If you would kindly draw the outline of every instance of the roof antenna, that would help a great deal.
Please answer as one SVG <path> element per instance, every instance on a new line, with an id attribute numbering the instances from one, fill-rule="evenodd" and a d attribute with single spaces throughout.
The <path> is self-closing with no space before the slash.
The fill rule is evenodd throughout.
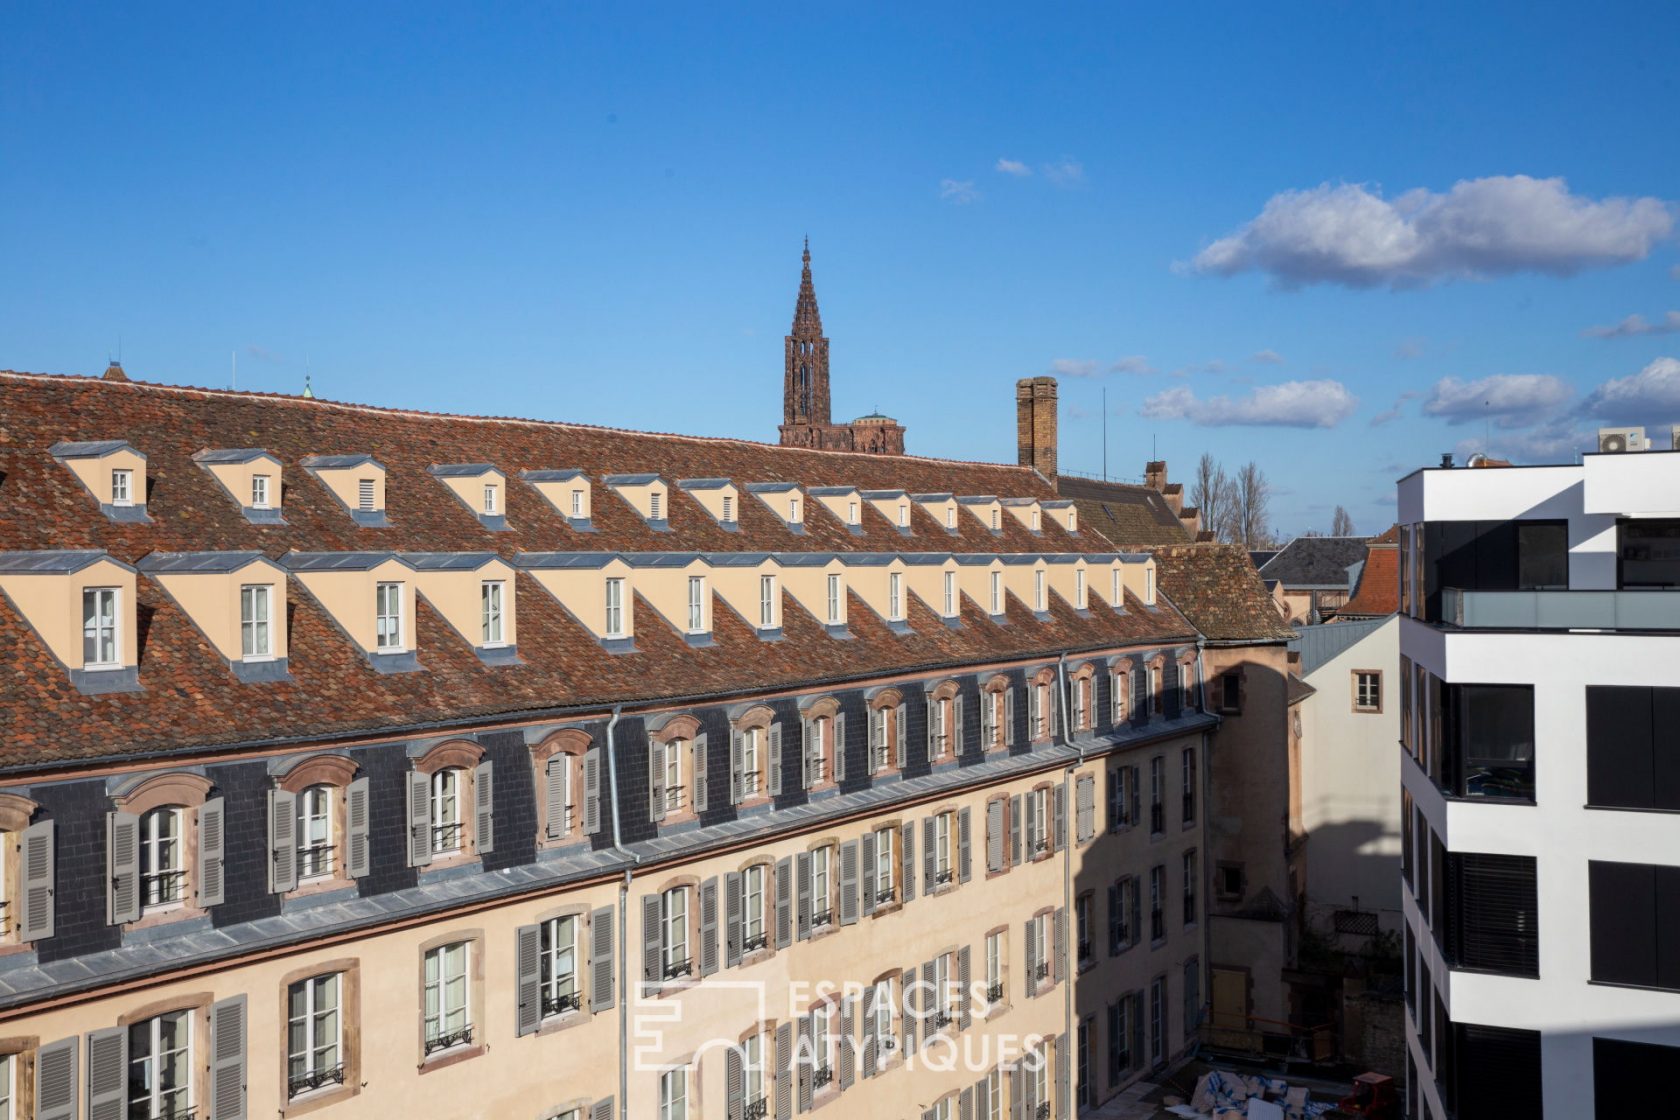
<path id="1" fill-rule="evenodd" d="M 1102 450 L 1103 478 L 1106 483 L 1108 478 L 1107 439 L 1106 432 L 1107 428 L 1106 385 L 1102 389 L 1102 408 L 1103 412 L 1102 427 Z"/>

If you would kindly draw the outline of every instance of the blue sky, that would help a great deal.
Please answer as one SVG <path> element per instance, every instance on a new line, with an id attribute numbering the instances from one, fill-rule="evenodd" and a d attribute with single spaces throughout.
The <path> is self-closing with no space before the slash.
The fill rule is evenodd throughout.
<path id="1" fill-rule="evenodd" d="M 1680 421 L 1680 298 L 1677 6 L 1446 5 L 1375 14 L 1368 5 L 997 7 L 295 5 L 257 9 L 8 4 L 0 26 L 0 368 L 95 374 L 117 347 L 134 378 L 223 387 L 237 352 L 240 387 L 298 391 L 307 364 L 322 397 L 771 439 L 780 415 L 781 342 L 793 310 L 801 235 L 810 234 L 840 419 L 879 408 L 904 420 L 912 452 L 999 461 L 1013 458 L 1013 380 L 1061 372 L 1064 468 L 1101 470 L 1101 392 L 1107 388 L 1109 471 L 1136 477 L 1153 449 L 1185 480 L 1200 453 L 1260 462 L 1275 483 L 1274 518 L 1284 531 L 1326 527 L 1338 502 L 1368 531 L 1388 524 L 1395 477 L 1450 450 L 1491 449 L 1526 459 L 1566 456 L 1600 420 Z M 1602 338 L 1584 332 L 1643 317 Z"/>

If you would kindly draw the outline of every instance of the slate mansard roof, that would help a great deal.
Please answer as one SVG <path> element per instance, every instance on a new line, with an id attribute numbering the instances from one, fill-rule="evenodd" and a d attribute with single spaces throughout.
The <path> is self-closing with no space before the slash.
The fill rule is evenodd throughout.
<path id="1" fill-rule="evenodd" d="M 399 553 L 420 564 L 445 564 L 439 553 L 498 555 L 595 552 L 903 553 L 1112 553 L 1099 534 L 1068 535 L 1050 518 L 1036 536 L 1008 517 L 996 533 L 965 512 L 955 534 L 913 503 L 910 539 L 866 502 L 856 531 L 813 502 L 800 535 L 761 503 L 740 503 L 738 533 L 723 529 L 698 500 L 671 494 L 663 534 L 602 482 L 623 474 L 822 486 L 1056 499 L 1055 490 L 1030 469 L 902 456 L 885 457 L 515 419 L 440 415 L 280 396 L 0 371 L 0 553 L 46 553 L 59 570 L 81 562 L 79 550 L 102 550 L 131 567 L 153 553 L 259 554 L 279 563 L 289 553 Z M 1053 657 L 1059 652 L 1194 640 L 1193 626 L 1168 604 L 1079 611 L 1053 593 L 1047 622 L 1011 599 L 1003 626 L 966 599 L 955 629 L 911 595 L 908 633 L 895 633 L 852 593 L 847 614 L 851 641 L 840 641 L 784 592 L 783 641 L 766 643 L 719 600 L 711 646 L 696 649 L 641 603 L 633 655 L 608 657 L 591 634 L 525 570 L 516 575 L 520 662 L 488 667 L 423 598 L 412 621 L 422 672 L 380 674 L 294 578 L 288 600 L 289 681 L 243 682 L 145 569 L 137 580 L 138 691 L 90 697 L 80 692 L 10 601 L 0 593 L 0 772 L 24 772 L 109 756 L 162 755 L 276 742 L 319 743 L 392 729 L 436 730 L 512 717 L 745 694 L 988 661 Z M 511 481 L 579 469 L 593 482 L 592 533 L 581 533 L 525 481 L 509 482 L 506 532 L 492 532 L 428 470 L 436 464 L 490 463 Z M 124 441 L 146 456 L 150 524 L 112 522 L 50 449 L 57 443 Z M 284 523 L 253 524 L 192 458 L 197 451 L 254 446 L 278 458 L 284 469 Z M 370 460 L 386 468 L 386 527 L 361 527 L 306 465 Z"/>
<path id="2" fill-rule="evenodd" d="M 1286 588 L 1347 588 L 1349 580 L 1348 568 L 1365 560 L 1369 537 L 1308 537 L 1302 536 L 1292 540 L 1262 564 L 1259 569 L 1262 579 L 1281 581 Z"/>

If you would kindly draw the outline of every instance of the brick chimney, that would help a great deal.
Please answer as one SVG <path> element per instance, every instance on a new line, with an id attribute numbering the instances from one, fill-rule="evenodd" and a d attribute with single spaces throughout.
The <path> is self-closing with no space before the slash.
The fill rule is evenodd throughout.
<path id="1" fill-rule="evenodd" d="M 1163 460 L 1146 461 L 1145 478 L 1145 485 L 1159 492 L 1164 492 L 1167 484 L 1168 473 L 1167 468 L 1167 462 Z"/>
<path id="2" fill-rule="evenodd" d="M 1057 476 L 1057 407 L 1058 387 L 1055 377 L 1020 378 L 1017 383 L 1017 440 L 1019 465 L 1032 467 L 1052 482 Z"/>
<path id="3" fill-rule="evenodd" d="M 109 381 L 125 382 L 130 381 L 118 360 L 111 360 L 106 370 L 103 374 L 102 379 Z"/>

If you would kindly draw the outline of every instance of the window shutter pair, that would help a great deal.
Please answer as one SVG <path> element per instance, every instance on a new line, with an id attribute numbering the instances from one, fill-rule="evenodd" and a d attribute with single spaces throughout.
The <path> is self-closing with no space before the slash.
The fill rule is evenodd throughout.
<path id="1" fill-rule="evenodd" d="M 957 813 L 958 841 L 958 879 L 960 883 L 968 883 L 971 878 L 971 808 L 965 807 Z"/>
<path id="2" fill-rule="evenodd" d="M 868 832 L 861 839 L 863 913 L 866 917 L 874 912 L 878 890 L 876 881 L 877 853 L 877 836 L 872 832 Z"/>
<path id="3" fill-rule="evenodd" d="M 724 877 L 725 915 L 725 965 L 732 968 L 740 962 L 742 955 L 741 927 L 744 903 L 741 874 L 736 872 L 729 872 Z"/>
<path id="4" fill-rule="evenodd" d="M 583 766 L 584 803 L 583 814 L 583 829 L 586 834 L 593 835 L 599 832 L 602 826 L 601 799 L 601 751 L 599 747 L 591 747 L 585 751 Z"/>
<path id="5" fill-rule="evenodd" d="M 247 999 L 243 995 L 211 1005 L 209 1019 L 208 1120 L 246 1120 L 246 1101 Z M 129 1110 L 127 1100 L 129 1072 L 128 1027 L 117 1027 L 93 1031 L 86 1036 L 87 1064 L 87 1120 L 123 1120 Z M 75 1117 L 75 1040 L 70 1039 L 42 1050 L 38 1070 L 37 1117 Z"/>
<path id="6" fill-rule="evenodd" d="M 833 735 L 832 756 L 833 780 L 837 783 L 844 781 L 846 777 L 846 752 L 847 748 L 846 727 L 846 717 L 844 712 L 839 712 L 833 718 L 832 731 Z"/>
<path id="7" fill-rule="evenodd" d="M 665 817 L 666 795 L 666 752 L 668 748 L 665 743 L 650 740 L 648 745 L 649 799 L 649 821 L 655 823 L 663 821 Z"/>
<path id="8" fill-rule="evenodd" d="M 900 881 L 900 896 L 903 903 L 907 903 L 913 899 L 915 892 L 914 867 L 915 831 L 912 824 L 901 825 L 898 833 L 902 850 Z"/>
<path id="9" fill-rule="evenodd" d="M 705 880 L 700 886 L 700 937 L 699 970 L 702 977 L 713 975 L 718 971 L 718 880 L 715 876 Z"/>
<path id="10" fill-rule="evenodd" d="M 20 940 L 26 942 L 41 940 L 53 936 L 55 928 L 55 826 L 53 820 L 43 820 L 27 826 L 22 832 L 20 841 L 23 882 L 21 895 Z"/>
<path id="11" fill-rule="evenodd" d="M 571 756 L 563 753 L 556 753 L 545 762 L 545 779 L 544 783 L 546 835 L 549 839 L 557 839 L 565 834 L 567 809 L 566 796 L 567 779 Z"/>
<path id="12" fill-rule="evenodd" d="M 121 924 L 137 920 L 142 910 L 139 873 L 139 816 L 114 810 L 107 814 L 107 848 L 109 875 L 107 886 L 107 911 L 109 924 Z M 222 798 L 212 798 L 198 807 L 198 863 L 197 904 L 206 907 L 220 904 L 224 897 L 224 804 Z"/>
<path id="13" fill-rule="evenodd" d="M 1001 797 L 987 802 L 986 820 L 987 868 L 990 873 L 998 873 L 1006 869 L 1004 828 L 1005 802 Z"/>
<path id="14" fill-rule="evenodd" d="M 840 908 L 839 921 L 842 926 L 854 924 L 858 921 L 858 893 L 859 889 L 858 872 L 858 841 L 850 841 L 840 846 Z"/>
<path id="15" fill-rule="evenodd" d="M 1010 845 L 1010 866 L 1017 866 L 1021 863 L 1022 851 L 1022 795 L 1016 794 L 1009 799 L 1009 809 L 1007 825 Z"/>
<path id="16" fill-rule="evenodd" d="M 1079 843 L 1085 843 L 1091 840 L 1094 835 L 1094 792 L 1095 780 L 1094 776 L 1088 774 L 1079 776 L 1076 783 L 1077 839 Z"/>
<path id="17" fill-rule="evenodd" d="M 662 964 L 663 932 L 661 918 L 661 897 L 657 892 L 643 895 L 641 900 L 643 935 L 643 953 L 642 966 L 644 990 L 656 989 L 662 981 Z"/>
<path id="18" fill-rule="evenodd" d="M 594 910 L 590 916 L 590 1006 L 592 1011 L 608 1010 L 615 1006 L 615 993 L 613 985 L 614 945 L 614 907 L 606 906 Z"/>
<path id="19" fill-rule="evenodd" d="M 780 721 L 771 723 L 767 736 L 769 744 L 769 795 L 778 796 L 783 793 L 783 776 L 784 766 L 782 725 Z"/>
<path id="20" fill-rule="evenodd" d="M 777 948 L 787 948 L 793 940 L 793 920 L 792 916 L 793 898 L 793 866 L 791 857 L 784 857 L 775 864 L 775 940 Z"/>
<path id="21" fill-rule="evenodd" d="M 908 705 L 902 702 L 895 708 L 895 723 L 896 727 L 895 748 L 895 761 L 898 768 L 902 769 L 906 766 L 908 757 Z"/>
<path id="22" fill-rule="evenodd" d="M 935 817 L 930 816 L 923 819 L 923 892 L 931 895 L 936 887 L 937 867 L 937 825 Z"/>
<path id="23" fill-rule="evenodd" d="M 536 1032 L 541 1022 L 541 992 L 540 969 L 541 939 L 540 926 L 532 924 L 519 927 L 516 932 L 516 1037 Z"/>
<path id="24" fill-rule="evenodd" d="M 691 746 L 691 805 L 694 813 L 702 813 L 708 810 L 709 761 L 708 742 L 706 734 L 700 733 L 693 739 Z"/>
<path id="25" fill-rule="evenodd" d="M 809 939 L 812 904 L 812 854 L 808 851 L 797 854 L 795 875 L 796 885 L 796 907 L 795 934 L 797 939 L 802 941 Z"/>

